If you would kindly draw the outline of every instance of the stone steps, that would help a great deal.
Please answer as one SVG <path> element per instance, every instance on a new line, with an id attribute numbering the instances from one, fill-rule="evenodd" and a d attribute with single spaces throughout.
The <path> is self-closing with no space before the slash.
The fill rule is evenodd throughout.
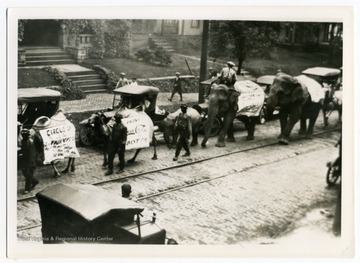
<path id="1" fill-rule="evenodd" d="M 96 71 L 92 70 L 88 70 L 88 71 L 69 72 L 65 72 L 65 73 L 69 79 L 86 93 L 98 93 L 107 92 L 106 85 L 105 81 L 101 77 Z"/>
<path id="2" fill-rule="evenodd" d="M 175 52 L 174 48 L 169 44 L 167 40 L 161 37 L 157 36 L 154 36 L 150 37 L 150 40 L 155 47 L 160 47 L 169 52 Z"/>
<path id="3" fill-rule="evenodd" d="M 22 47 L 25 51 L 25 64 L 18 65 L 21 66 L 43 66 L 47 65 L 66 64 L 75 64 L 76 62 L 68 52 L 61 49 L 62 48 L 56 47 Z"/>

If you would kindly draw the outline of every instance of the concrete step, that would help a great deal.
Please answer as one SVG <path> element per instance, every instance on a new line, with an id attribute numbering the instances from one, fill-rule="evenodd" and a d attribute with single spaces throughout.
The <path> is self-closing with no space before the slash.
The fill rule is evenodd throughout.
<path id="1" fill-rule="evenodd" d="M 168 43 L 166 40 L 162 39 L 157 39 L 151 38 L 151 40 L 155 43 Z"/>
<path id="2" fill-rule="evenodd" d="M 94 74 L 98 75 L 98 73 L 96 71 L 92 70 L 86 70 L 84 71 L 78 71 L 66 72 L 66 75 L 70 78 L 72 78 L 73 76 L 77 76 L 92 75 L 96 75 Z"/>
<path id="3" fill-rule="evenodd" d="M 38 56 L 32 55 L 30 56 L 26 55 L 26 61 L 29 62 L 45 60 L 59 60 L 68 59 L 72 59 L 72 57 L 68 54 L 63 54 L 59 55 L 36 55 Z"/>
<path id="4" fill-rule="evenodd" d="M 102 79 L 99 74 L 92 74 L 76 75 L 69 75 L 66 73 L 67 76 L 73 81 L 89 80 L 92 79 Z"/>
<path id="5" fill-rule="evenodd" d="M 100 84 L 104 84 L 104 80 L 100 78 L 101 79 L 94 79 L 78 80 L 74 81 L 72 78 L 72 82 L 76 84 L 78 86 L 82 86 L 80 87 L 91 85 Z"/>
<path id="6" fill-rule="evenodd" d="M 152 37 L 151 40 L 155 46 L 160 47 L 169 52 L 175 52 L 175 51 L 171 45 L 172 44 L 169 44 L 167 40 L 163 38 L 159 37 Z"/>
<path id="7" fill-rule="evenodd" d="M 33 56 L 50 55 L 60 55 L 69 54 L 69 53 L 65 51 L 58 49 L 60 50 L 27 50 L 25 53 L 26 56 Z"/>
<path id="8" fill-rule="evenodd" d="M 84 91 L 93 90 L 102 89 L 106 89 L 106 84 L 94 84 L 92 85 L 82 85 L 77 87 L 79 87 Z"/>
<path id="9" fill-rule="evenodd" d="M 35 66 L 48 65 L 65 64 L 76 64 L 76 61 L 73 59 L 61 59 L 57 60 L 43 60 L 28 62 L 27 61 L 25 66 Z"/>
<path id="10" fill-rule="evenodd" d="M 49 50 L 56 49 L 63 49 L 58 46 L 20 46 L 19 48 L 27 50 L 37 50 L 42 49 L 40 50 L 47 49 L 51 49 Z"/>
<path id="11" fill-rule="evenodd" d="M 95 93 L 106 93 L 109 91 L 106 89 L 95 89 L 91 90 L 84 90 L 84 93 L 88 94 Z"/>

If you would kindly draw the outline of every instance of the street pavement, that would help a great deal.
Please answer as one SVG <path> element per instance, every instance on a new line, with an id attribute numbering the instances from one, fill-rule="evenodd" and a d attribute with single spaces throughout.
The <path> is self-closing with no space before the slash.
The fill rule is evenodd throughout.
<path id="1" fill-rule="evenodd" d="M 316 226 L 317 231 L 311 231 L 307 237 L 311 239 L 306 244 L 303 240 L 293 239 L 292 248 L 296 247 L 298 253 L 305 253 L 304 246 L 308 248 L 311 244 L 323 249 L 328 248 L 327 243 L 337 243 L 340 239 L 333 236 L 331 230 L 332 218 L 327 218 L 320 214 L 322 208 L 328 208 L 333 204 L 336 197 L 336 188 L 327 188 L 325 181 L 326 168 L 325 163 L 338 150 L 332 146 L 337 138 L 337 133 L 321 136 L 312 141 L 295 142 L 287 147 L 275 144 L 269 148 L 260 148 L 221 157 L 168 171 L 156 172 L 130 180 L 134 190 L 133 195 L 137 197 L 157 193 L 161 193 L 174 187 L 184 185 L 183 189 L 171 192 L 149 199 L 138 201 L 152 211 L 156 211 L 158 224 L 167 230 L 168 236 L 174 238 L 181 244 L 193 245 L 204 244 L 215 244 L 240 245 L 240 251 L 246 251 L 248 247 L 259 246 L 272 246 L 280 244 L 276 238 L 278 234 L 296 228 L 298 220 L 314 207 L 316 208 L 315 215 L 325 220 L 325 224 L 316 221 L 312 227 Z M 38 205 L 33 202 L 24 207 L 18 207 L 19 218 L 18 227 L 25 226 L 30 222 L 34 224 L 40 223 Z M 23 231 L 18 234 L 24 242 L 27 238 L 40 236 L 40 227 L 29 232 Z M 121 182 L 114 182 L 104 186 L 110 193 L 120 193 Z M 316 243 L 315 240 L 319 240 L 319 229 L 326 234 L 326 242 Z M 149 213 L 144 213 L 145 220 L 149 217 Z M 205 182 L 197 185 L 192 185 L 202 180 Z M 263 236 L 261 240 L 253 240 Z M 26 217 L 26 221 L 20 220 Z"/>
<path id="2" fill-rule="evenodd" d="M 257 126 L 254 141 L 245 141 L 246 133 L 242 123 L 235 122 L 237 143 L 227 143 L 227 147 L 221 148 L 214 147 L 215 138 L 210 138 L 207 149 L 201 149 L 200 145 L 192 149 L 192 153 L 191 158 L 181 159 L 177 162 L 172 161 L 174 150 L 167 149 L 162 139 L 161 134 L 156 135 L 160 141 L 158 152 L 158 160 L 155 161 L 151 160 L 152 152 L 151 148 L 145 149 L 139 154 L 137 163 L 127 166 L 124 174 L 119 175 L 115 174 L 105 178 L 107 179 L 124 178 L 124 180 L 134 174 L 151 171 L 156 171 L 160 169 L 177 166 L 181 169 L 182 164 L 192 161 L 200 161 L 211 158 L 219 154 L 225 156 L 229 153 L 236 151 L 240 151 L 267 144 L 272 143 L 276 144 L 276 135 L 279 128 L 278 121 L 276 120 Z M 104 174 L 106 170 L 101 167 L 102 162 L 102 158 L 99 147 L 78 147 L 81 157 L 76 160 L 76 171 L 72 173 L 66 174 L 57 179 L 53 178 L 52 168 L 49 166 L 38 167 L 36 174 L 40 181 L 35 190 L 28 195 L 21 195 L 24 188 L 24 180 L 20 171 L 17 172 L 17 194 L 18 198 L 29 197 L 49 185 L 57 183 L 95 183 L 105 180 Z M 96 111 L 109 107 L 112 103 L 112 94 L 89 94 L 87 99 L 79 101 L 62 101 L 60 106 L 67 113 L 92 110 Z M 26 205 L 30 207 L 23 207 L 22 203 L 18 203 L 18 228 L 34 224 L 39 223 L 39 213 L 37 204 L 35 203 Z M 160 94 L 159 106 L 167 105 L 171 103 L 166 100 L 169 94 Z M 187 102 L 194 102 L 197 98 L 197 94 L 185 94 L 184 99 Z M 138 185 L 133 195 L 138 196 L 146 193 L 146 189 Z M 317 125 L 317 131 L 322 131 L 322 119 L 320 115 Z M 57 164 L 60 170 L 66 166 L 66 161 L 62 161 Z M 207 176 L 217 171 L 216 166 L 209 170 Z M 169 226 L 171 233 L 176 233 L 176 226 Z M 257 162 L 255 157 L 246 161 L 251 164 Z M 276 167 L 282 158 L 271 161 Z M 273 155 L 278 157 L 283 155 L 273 153 L 264 159 L 265 161 Z M 245 169 L 240 163 L 234 171 Z M 270 189 L 274 183 L 271 179 L 267 185 Z M 302 145 L 298 142 L 293 142 L 300 150 Z M 334 126 L 335 120 L 333 115 L 330 124 Z M 126 158 L 130 158 L 132 151 L 126 153 Z M 164 220 L 166 225 L 166 211 L 164 211 Z M 270 173 L 278 176 L 276 170 Z M 245 153 L 241 158 L 247 157 Z M 190 243 L 197 241 L 191 239 Z M 295 155 L 299 151 L 293 151 Z M 154 207 L 158 210 L 162 207 Z M 185 240 L 181 237 L 177 237 L 181 240 Z M 193 179 L 188 178 L 189 182 Z M 156 184 L 154 188 L 159 187 Z"/>

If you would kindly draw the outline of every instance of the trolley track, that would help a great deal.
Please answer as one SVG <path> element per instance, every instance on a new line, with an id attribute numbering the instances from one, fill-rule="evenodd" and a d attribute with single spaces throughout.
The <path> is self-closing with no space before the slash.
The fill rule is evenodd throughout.
<path id="1" fill-rule="evenodd" d="M 221 154 L 215 156 L 207 157 L 202 159 L 179 164 L 169 167 L 162 168 L 145 172 L 141 172 L 124 177 L 105 180 L 94 183 L 92 184 L 104 187 L 120 182 L 127 182 L 131 184 L 131 180 L 133 180 L 150 175 L 154 173 L 159 173 L 169 171 L 183 167 L 185 167 L 204 162 L 241 153 L 252 151 L 277 145 L 277 142 L 273 142 L 271 143 L 267 143 L 263 145 L 256 146 L 245 149 L 241 149 Z M 235 172 L 198 180 L 196 180 L 193 182 L 186 182 L 179 186 L 173 187 L 141 196 L 136 200 L 140 201 L 153 198 L 176 191 L 179 191 L 183 189 L 223 178 L 239 172 L 240 171 Z M 17 228 L 17 232 L 27 231 L 32 229 L 41 227 L 41 223 L 36 223 L 38 224 L 29 225 Z M 340 130 L 338 128 L 330 129 L 329 130 L 316 132 L 313 137 L 320 137 L 327 134 L 335 132 Z M 30 196 L 32 197 L 20 198 L 17 201 L 18 203 L 23 202 L 32 202 L 37 203 L 36 196 Z M 294 142 L 300 140 L 300 138 L 294 139 Z"/>

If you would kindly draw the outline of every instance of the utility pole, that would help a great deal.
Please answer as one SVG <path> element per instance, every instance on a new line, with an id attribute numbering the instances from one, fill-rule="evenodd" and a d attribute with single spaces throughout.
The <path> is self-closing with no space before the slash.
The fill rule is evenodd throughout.
<path id="1" fill-rule="evenodd" d="M 203 103 L 204 101 L 204 85 L 200 84 L 202 81 L 206 80 L 207 72 L 207 59 L 208 49 L 209 29 L 209 20 L 204 20 L 203 23 L 202 41 L 201 56 L 200 70 L 199 87 L 199 95 L 198 99 L 199 103 Z"/>

